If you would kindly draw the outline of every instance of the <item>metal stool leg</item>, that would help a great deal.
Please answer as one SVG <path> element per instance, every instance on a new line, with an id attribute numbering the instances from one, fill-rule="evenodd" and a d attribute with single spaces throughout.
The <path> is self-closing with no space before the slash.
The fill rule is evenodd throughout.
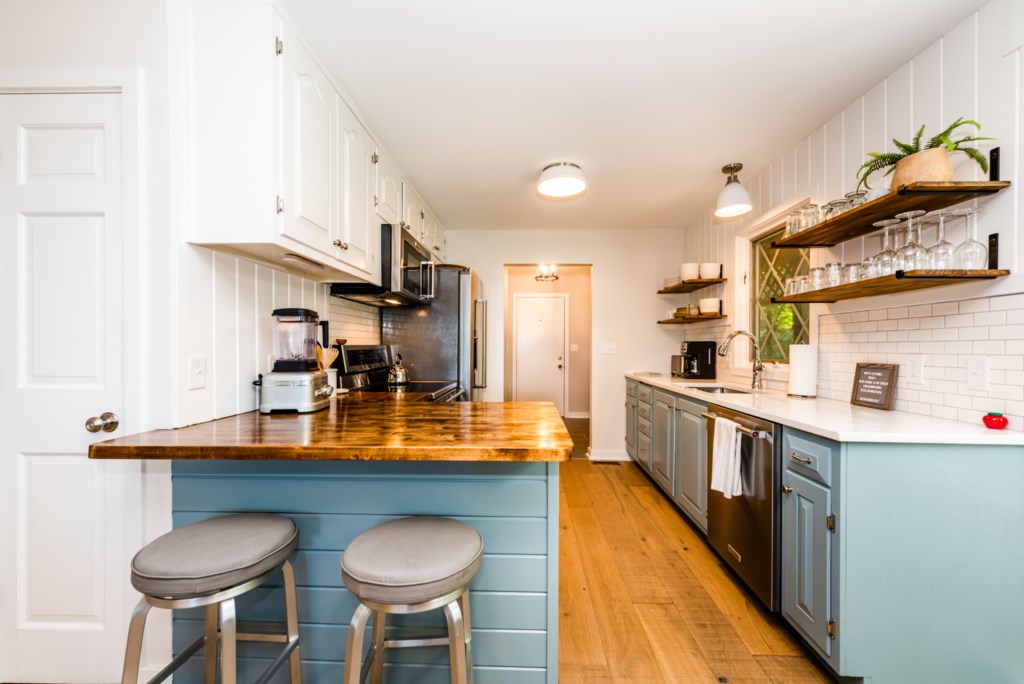
<path id="1" fill-rule="evenodd" d="M 387 614 L 382 611 L 373 611 L 373 617 L 374 621 L 372 629 L 372 633 L 373 645 L 371 655 L 370 684 L 382 684 L 383 680 L 383 674 L 385 647 L 385 638 Z"/>
<path id="2" fill-rule="evenodd" d="M 345 662 L 344 679 L 344 684 L 359 684 L 361 680 L 361 664 L 365 627 L 372 610 L 360 603 L 357 607 L 349 624 Z"/>
<path id="3" fill-rule="evenodd" d="M 468 588 L 458 599 L 463 619 L 463 627 L 465 634 L 465 643 L 466 663 L 468 684 L 474 684 L 473 660 L 472 651 L 471 617 L 470 610 L 470 596 Z"/>
<path id="4" fill-rule="evenodd" d="M 285 561 L 282 566 L 288 643 L 299 642 L 299 628 L 297 616 L 296 595 L 294 570 L 289 561 Z M 291 684 L 301 684 L 301 663 L 300 646 L 297 644 L 289 656 L 290 680 Z"/>
<path id="5" fill-rule="evenodd" d="M 221 684 L 236 684 L 237 678 L 237 630 L 235 604 L 234 599 L 230 598 L 220 603 Z"/>
<path id="6" fill-rule="evenodd" d="M 218 644 L 219 644 L 218 609 L 217 603 L 206 606 L 205 617 L 204 684 L 216 684 Z"/>
<path id="7" fill-rule="evenodd" d="M 458 600 L 450 602 L 443 608 L 448 624 L 448 637 L 450 654 L 451 680 L 452 684 L 467 684 L 465 636 L 462 612 Z"/>
<path id="8" fill-rule="evenodd" d="M 136 606 L 131 617 L 122 676 L 122 684 L 137 684 L 140 665 L 143 636 L 146 618 L 151 607 L 144 597 Z"/>

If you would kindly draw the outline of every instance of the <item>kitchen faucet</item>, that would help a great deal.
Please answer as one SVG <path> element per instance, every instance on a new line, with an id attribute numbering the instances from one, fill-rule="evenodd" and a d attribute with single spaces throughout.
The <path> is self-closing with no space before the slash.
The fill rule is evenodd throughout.
<path id="1" fill-rule="evenodd" d="M 724 343 L 719 346 L 717 351 L 718 355 L 725 357 L 728 353 L 729 348 L 733 339 L 739 335 L 743 335 L 749 338 L 753 345 L 753 374 L 752 389 L 757 390 L 762 389 L 761 382 L 761 377 L 764 367 L 760 359 L 759 352 L 759 345 L 755 336 L 749 332 L 744 330 L 737 330 L 728 335 Z"/>

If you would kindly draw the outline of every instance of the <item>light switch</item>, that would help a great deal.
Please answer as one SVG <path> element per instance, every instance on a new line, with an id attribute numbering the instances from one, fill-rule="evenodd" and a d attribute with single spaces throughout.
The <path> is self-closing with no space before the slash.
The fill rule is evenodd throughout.
<path id="1" fill-rule="evenodd" d="M 613 355 L 617 353 L 616 343 L 605 342 L 600 344 L 600 353 L 607 355 Z"/>
<path id="2" fill-rule="evenodd" d="M 188 356 L 188 390 L 195 390 L 204 389 L 206 386 L 206 356 Z"/>
<path id="3" fill-rule="evenodd" d="M 579 345 L 577 344 L 571 344 L 570 347 L 570 352 L 578 352 L 579 350 Z"/>

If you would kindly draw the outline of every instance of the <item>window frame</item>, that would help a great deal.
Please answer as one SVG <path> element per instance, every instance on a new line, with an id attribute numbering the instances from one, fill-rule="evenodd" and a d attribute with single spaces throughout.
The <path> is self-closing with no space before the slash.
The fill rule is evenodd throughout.
<path id="1" fill-rule="evenodd" d="M 755 246 L 773 236 L 782 236 L 785 226 L 777 226 L 756 237 L 750 239 L 751 250 L 750 263 L 750 268 L 752 275 L 749 282 L 750 312 L 750 332 L 760 339 L 759 330 L 760 318 L 757 314 L 758 303 L 761 293 L 757 291 L 759 280 L 757 272 L 760 264 L 758 253 L 763 248 L 766 252 L 770 247 L 762 248 Z M 802 342 L 794 342 L 794 344 L 809 344 L 810 338 L 810 323 L 811 317 L 810 304 L 790 304 L 791 307 L 806 306 L 806 315 L 797 314 L 803 320 L 807 335 L 807 340 Z M 766 363 L 789 364 L 788 346 L 785 358 L 774 358 L 770 359 L 766 357 L 766 345 L 762 341 L 761 348 L 761 359 Z M 806 252 L 806 259 L 802 254 L 798 260 L 798 268 L 805 260 L 809 271 L 811 258 L 810 248 L 798 248 L 797 252 Z M 771 272 L 777 273 L 772 265 Z M 774 335 L 778 341 L 777 330 Z"/>

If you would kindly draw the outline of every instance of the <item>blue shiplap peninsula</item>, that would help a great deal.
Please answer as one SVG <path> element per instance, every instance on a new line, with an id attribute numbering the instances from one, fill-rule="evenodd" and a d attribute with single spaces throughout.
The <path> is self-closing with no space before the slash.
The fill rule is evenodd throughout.
<path id="1" fill-rule="evenodd" d="M 329 410 L 303 415 L 262 416 L 254 412 L 175 430 L 155 431 L 92 445 L 91 458 L 173 459 L 173 525 L 177 527 L 231 512 L 261 511 L 284 514 L 295 521 L 301 534 L 295 559 L 304 683 L 341 682 L 348 625 L 357 604 L 341 581 L 340 557 L 351 540 L 367 529 L 394 518 L 413 515 L 439 515 L 455 518 L 479 530 L 484 540 L 484 565 L 471 586 L 472 626 L 475 677 L 478 684 L 539 684 L 557 682 L 558 606 L 559 462 L 570 458 L 573 443 L 552 403 L 465 403 L 438 406 L 415 401 L 415 396 L 400 395 L 398 399 L 384 397 L 335 400 Z M 386 681 L 425 684 L 450 682 L 447 648 L 391 650 L 386 665 Z M 271 583 L 238 598 L 238 620 L 284 620 L 281 588 Z M 272 657 L 275 645 L 239 642 L 239 681 L 254 681 Z M 179 653 L 202 632 L 203 610 L 174 612 L 174 653 Z M 394 620 L 396 629 L 434 631 L 444 628 L 443 615 L 438 611 Z M 202 657 L 196 657 L 174 675 L 177 683 L 203 682 Z M 271 681 L 285 683 L 288 675 L 283 669 Z"/>

